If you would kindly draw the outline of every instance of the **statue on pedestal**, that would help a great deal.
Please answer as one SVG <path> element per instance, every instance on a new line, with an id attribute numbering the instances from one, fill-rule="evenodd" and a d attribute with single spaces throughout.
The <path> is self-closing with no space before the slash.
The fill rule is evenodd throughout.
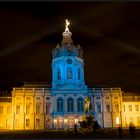
<path id="1" fill-rule="evenodd" d="M 86 97 L 84 101 L 84 110 L 85 114 L 91 114 L 92 112 L 92 108 L 91 97 Z"/>

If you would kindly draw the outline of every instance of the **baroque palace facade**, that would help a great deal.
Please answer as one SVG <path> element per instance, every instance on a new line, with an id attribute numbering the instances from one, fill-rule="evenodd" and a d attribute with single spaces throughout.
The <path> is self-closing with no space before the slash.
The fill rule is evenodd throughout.
<path id="1" fill-rule="evenodd" d="M 108 127 L 113 128 L 121 126 L 124 127 L 128 127 L 131 122 L 137 127 L 140 127 L 140 96 L 132 94 L 127 94 L 122 91 L 121 88 L 95 87 L 89 87 L 85 85 L 84 76 L 84 61 L 82 55 L 83 53 L 81 48 L 79 45 L 75 46 L 72 40 L 72 34 L 68 28 L 69 23 L 66 19 L 66 28 L 62 35 L 63 37 L 61 45 L 58 44 L 52 52 L 53 56 L 52 63 L 52 85 L 50 86 L 43 84 L 32 84 L 26 83 L 21 87 L 14 87 L 11 96 L 0 96 L 0 129 L 23 130 L 51 129 L 52 128 L 71 128 L 80 121 L 82 116 L 84 112 L 83 105 L 85 97 L 91 97 L 92 108 L 92 112 L 94 116 L 94 120 L 97 120 L 101 127 L 105 128 Z"/>

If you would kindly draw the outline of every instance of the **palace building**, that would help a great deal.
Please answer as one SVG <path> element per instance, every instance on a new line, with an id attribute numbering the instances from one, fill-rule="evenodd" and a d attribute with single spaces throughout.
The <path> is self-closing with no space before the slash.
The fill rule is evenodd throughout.
<path id="1" fill-rule="evenodd" d="M 66 28 L 62 35 L 63 37 L 61 44 L 58 44 L 52 51 L 52 85 L 41 84 L 37 83 L 32 84 L 30 83 L 26 83 L 21 87 L 13 87 L 13 89 L 10 96 L 0 96 L 0 129 L 23 130 L 51 129 L 70 128 L 74 127 L 74 124 L 78 124 L 84 112 L 83 106 L 85 97 L 90 97 L 92 105 L 92 112 L 95 120 L 104 128 L 108 127 L 113 128 L 121 126 L 124 127 L 128 127 L 130 123 L 133 123 L 136 127 L 140 127 L 140 96 L 133 94 L 123 92 L 120 88 L 96 87 L 92 87 L 85 84 L 84 75 L 84 65 L 83 52 L 80 45 L 74 46 L 72 38 L 72 34 L 68 28 L 69 23 L 66 19 Z"/>

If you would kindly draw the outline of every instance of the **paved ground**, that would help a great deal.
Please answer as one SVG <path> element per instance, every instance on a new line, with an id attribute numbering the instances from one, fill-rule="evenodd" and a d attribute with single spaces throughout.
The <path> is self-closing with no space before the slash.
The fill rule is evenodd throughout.
<path id="1" fill-rule="evenodd" d="M 120 138 L 118 131 L 119 130 L 113 130 L 109 129 L 111 130 L 104 130 L 100 132 L 96 133 L 92 132 L 86 133 L 85 134 L 79 133 L 75 134 L 74 131 L 70 131 L 67 133 L 63 130 L 53 130 L 33 131 L 4 131 L 0 131 L 0 139 L 5 139 L 3 138 L 10 139 L 14 139 L 18 138 L 23 139 L 27 138 L 32 139 L 60 139 L 62 140 L 64 138 L 74 139 L 89 138 L 99 139 L 106 138 L 113 139 L 111 138 L 116 139 Z M 131 137 L 128 130 L 124 129 L 122 133 L 122 137 L 123 139 L 127 138 L 136 138 L 140 139 L 140 129 L 138 129 L 135 131 L 135 135 Z"/>

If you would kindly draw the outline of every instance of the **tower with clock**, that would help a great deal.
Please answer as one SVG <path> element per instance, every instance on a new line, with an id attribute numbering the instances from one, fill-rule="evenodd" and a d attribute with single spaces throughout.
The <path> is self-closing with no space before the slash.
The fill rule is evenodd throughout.
<path id="1" fill-rule="evenodd" d="M 84 62 L 82 56 L 82 50 L 80 46 L 80 45 L 75 46 L 73 43 L 72 38 L 71 39 L 72 34 L 69 30 L 68 27 L 69 23 L 67 19 L 66 21 L 66 28 L 62 35 L 63 35 L 63 39 L 60 46 L 60 44 L 59 43 L 56 47 L 52 52 L 53 56 L 52 63 L 52 89 L 55 90 L 64 89 L 62 88 L 75 90 L 78 89 L 82 90 L 81 89 L 85 90 L 88 88 L 85 86 L 84 75 Z"/>

